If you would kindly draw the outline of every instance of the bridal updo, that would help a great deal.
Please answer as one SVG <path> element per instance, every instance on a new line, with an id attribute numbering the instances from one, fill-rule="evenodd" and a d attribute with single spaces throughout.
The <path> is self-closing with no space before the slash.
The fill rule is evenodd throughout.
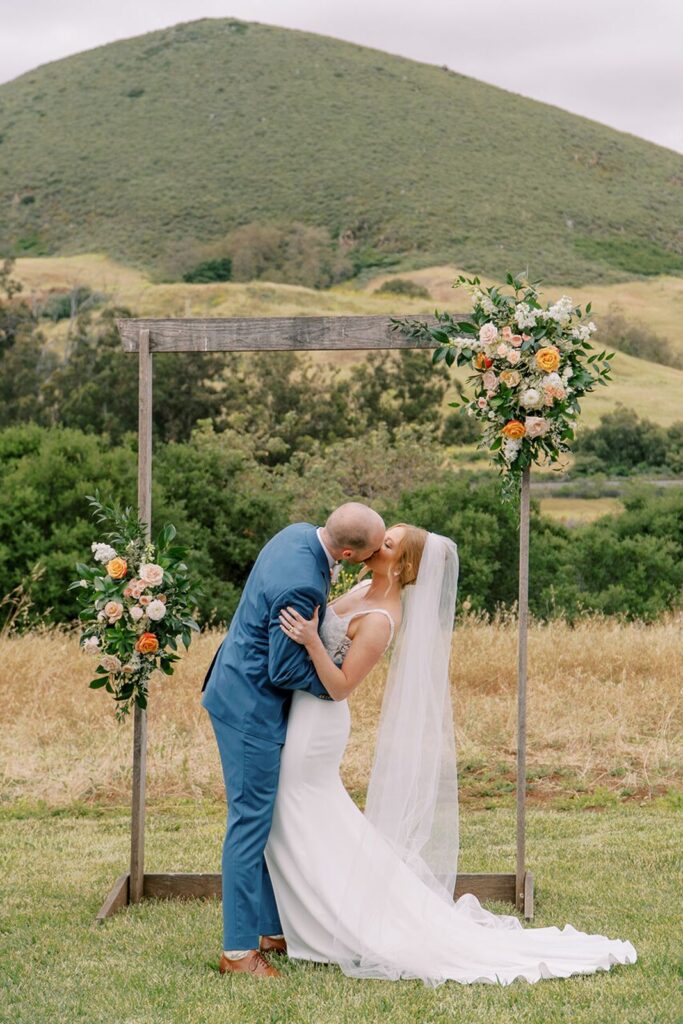
<path id="1" fill-rule="evenodd" d="M 397 548 L 398 552 L 394 566 L 393 572 L 397 575 L 399 584 L 403 588 L 414 583 L 417 577 L 422 556 L 428 533 L 422 528 L 407 523 L 396 523 L 390 528 L 399 527 L 403 528 L 405 532 Z"/>

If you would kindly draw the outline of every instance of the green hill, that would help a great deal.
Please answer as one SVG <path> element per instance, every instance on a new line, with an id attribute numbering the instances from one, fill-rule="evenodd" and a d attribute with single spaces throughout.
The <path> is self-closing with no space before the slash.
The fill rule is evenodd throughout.
<path id="1" fill-rule="evenodd" d="M 36 69 L 0 88 L 0 248 L 22 256 L 102 251 L 131 264 L 153 267 L 170 247 L 215 240 L 236 226 L 255 221 L 303 222 L 324 228 L 354 245 L 400 256 L 404 266 L 448 262 L 495 274 L 530 263 L 533 273 L 560 281 L 615 280 L 639 273 L 682 273 L 683 259 L 678 227 L 683 220 L 683 157 L 642 140 L 443 69 L 322 36 L 232 20 L 205 19 L 101 47 Z"/>

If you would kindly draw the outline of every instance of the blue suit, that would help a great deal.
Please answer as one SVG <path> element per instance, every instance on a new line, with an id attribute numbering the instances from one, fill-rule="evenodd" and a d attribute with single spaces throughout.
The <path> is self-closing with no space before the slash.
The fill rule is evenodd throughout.
<path id="1" fill-rule="evenodd" d="M 318 604 L 322 623 L 330 584 L 329 562 L 311 524 L 297 524 L 285 528 L 265 545 L 254 564 L 228 632 L 216 654 L 205 679 L 202 703 L 209 713 L 219 746 L 228 803 L 228 826 L 222 852 L 223 889 L 224 949 L 258 949 L 260 935 L 281 934 L 281 925 L 263 853 L 270 830 L 279 774 L 280 757 L 293 690 L 303 689 L 323 699 L 331 699 L 319 679 L 305 648 L 289 639 L 279 627 L 279 611 L 290 604 L 308 619 Z"/>

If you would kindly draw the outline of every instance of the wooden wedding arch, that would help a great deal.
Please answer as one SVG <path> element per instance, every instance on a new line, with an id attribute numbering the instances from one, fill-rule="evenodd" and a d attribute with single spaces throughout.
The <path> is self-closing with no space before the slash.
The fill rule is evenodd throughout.
<path id="1" fill-rule="evenodd" d="M 139 379 L 138 501 L 140 514 L 149 532 L 151 521 L 153 356 L 154 352 L 234 352 L 342 350 L 393 350 L 425 347 L 393 330 L 390 316 L 365 316 L 192 318 L 176 319 L 119 319 L 117 324 L 125 352 L 139 354 Z M 458 874 L 454 897 L 473 892 L 481 901 L 495 899 L 513 903 L 528 921 L 533 917 L 534 876 L 525 867 L 526 721 L 529 517 L 529 468 L 524 471 L 521 486 L 519 546 L 519 596 L 517 762 L 516 785 L 516 872 Z M 153 873 L 144 872 L 147 712 L 135 706 L 134 715 L 131 844 L 129 871 L 117 879 L 95 920 L 100 923 L 126 905 L 150 898 L 221 897 L 221 874 Z M 467 314 L 454 314 L 456 319 L 468 319 Z"/>

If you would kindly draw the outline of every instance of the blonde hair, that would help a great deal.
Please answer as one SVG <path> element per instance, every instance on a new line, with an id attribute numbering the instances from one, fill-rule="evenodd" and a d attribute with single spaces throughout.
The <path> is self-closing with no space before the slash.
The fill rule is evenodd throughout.
<path id="1" fill-rule="evenodd" d="M 414 583 L 417 577 L 422 555 L 428 534 L 425 529 L 407 523 L 396 523 L 390 529 L 400 527 L 405 531 L 397 546 L 398 553 L 395 562 L 393 571 L 397 576 L 400 587 L 403 588 Z"/>
<path id="2" fill-rule="evenodd" d="M 401 589 L 414 583 L 417 577 L 422 555 L 428 534 L 423 528 L 404 523 L 397 523 L 388 529 L 399 527 L 405 531 L 402 538 L 396 545 L 396 556 L 392 573 L 397 580 Z M 365 565 L 357 576 L 360 582 L 371 570 Z M 391 588 L 391 578 L 390 576 L 386 594 Z"/>

